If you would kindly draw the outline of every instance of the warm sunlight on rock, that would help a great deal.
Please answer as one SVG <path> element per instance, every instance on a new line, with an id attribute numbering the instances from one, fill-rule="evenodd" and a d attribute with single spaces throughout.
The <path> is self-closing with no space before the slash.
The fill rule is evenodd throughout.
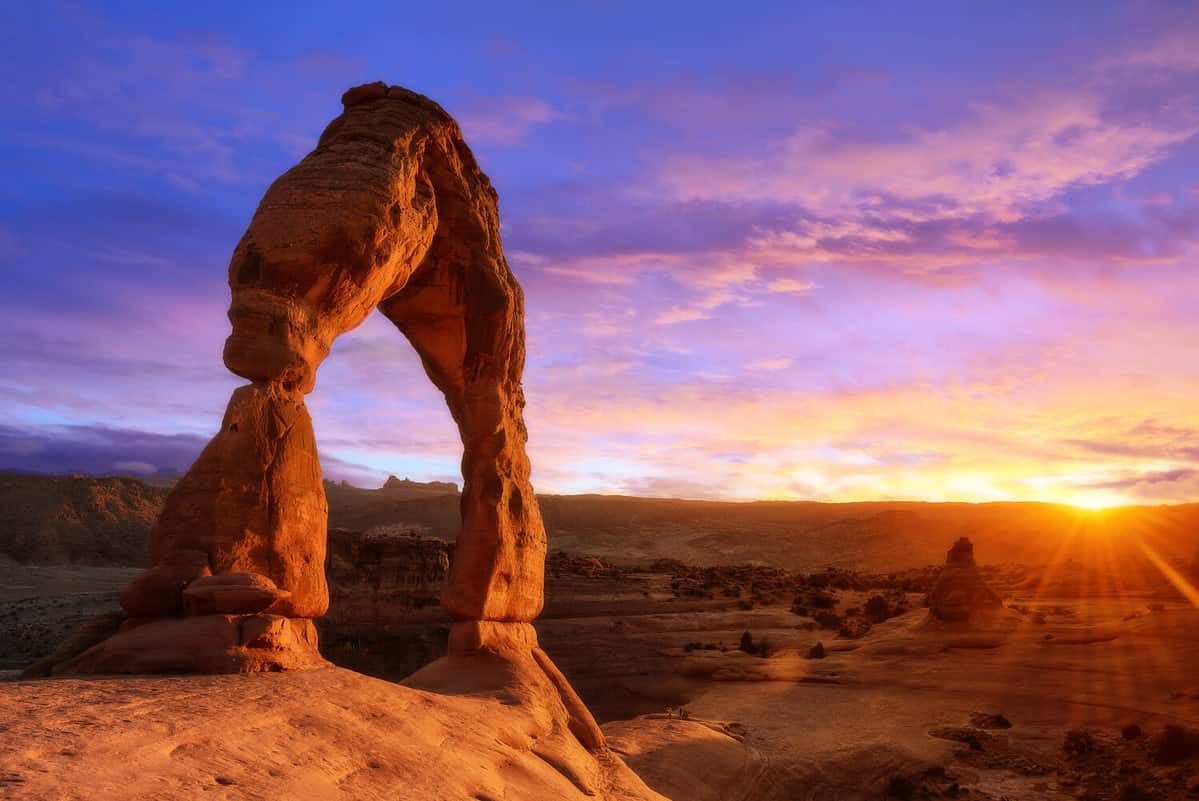
<path id="1" fill-rule="evenodd" d="M 568 3 L 173 3 L 60 0 L 6 5 L 0 59 L 7 97 L 0 114 L 0 796 L 6 801 L 925 801 L 1199 801 L 1199 1 Z"/>

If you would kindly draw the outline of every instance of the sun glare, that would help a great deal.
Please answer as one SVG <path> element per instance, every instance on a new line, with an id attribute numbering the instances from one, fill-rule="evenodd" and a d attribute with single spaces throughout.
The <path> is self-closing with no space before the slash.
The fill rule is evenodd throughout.
<path id="1" fill-rule="evenodd" d="M 1090 493 L 1083 495 L 1072 496 L 1063 503 L 1082 510 L 1097 512 L 1106 510 L 1121 506 L 1131 505 L 1130 498 L 1111 493 Z"/>

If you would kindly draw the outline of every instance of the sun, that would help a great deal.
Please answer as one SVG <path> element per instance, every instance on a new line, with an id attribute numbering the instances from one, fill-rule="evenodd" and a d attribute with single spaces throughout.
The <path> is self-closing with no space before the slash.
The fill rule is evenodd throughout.
<path id="1" fill-rule="evenodd" d="M 1090 493 L 1083 495 L 1074 496 L 1063 502 L 1067 505 L 1072 506 L 1078 509 L 1093 512 L 1099 512 L 1121 506 L 1129 505 L 1129 498 L 1111 493 Z"/>

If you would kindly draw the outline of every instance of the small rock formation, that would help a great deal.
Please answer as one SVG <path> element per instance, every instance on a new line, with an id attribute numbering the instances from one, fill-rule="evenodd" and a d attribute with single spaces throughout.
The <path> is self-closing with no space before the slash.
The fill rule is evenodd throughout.
<path id="1" fill-rule="evenodd" d="M 232 257 L 229 269 L 231 333 L 223 349 L 226 368 L 251 382 L 233 392 L 219 431 L 170 494 L 150 534 L 151 567 L 121 595 L 128 618 L 115 635 L 52 669 L 56 672 L 250 672 L 322 665 L 312 619 L 322 616 L 330 604 L 324 569 L 328 511 L 313 429 L 304 400 L 334 340 L 378 308 L 415 347 L 430 378 L 444 395 L 463 442 L 462 524 L 440 601 L 452 621 L 447 655 L 410 677 L 413 686 L 456 692 L 490 691 L 502 685 L 537 709 L 560 714 L 573 737 L 590 751 L 604 750 L 603 736 L 587 709 L 542 649 L 530 622 L 542 612 L 546 535 L 530 479 L 521 380 L 525 355 L 523 294 L 501 251 L 497 193 L 480 169 L 453 119 L 433 101 L 405 89 L 376 83 L 352 88 L 342 96 L 344 112 L 327 126 L 314 151 L 270 185 Z"/>
<path id="2" fill-rule="evenodd" d="M 947 553 L 946 563 L 927 598 L 931 615 L 940 621 L 966 621 L 979 611 L 997 608 L 1002 605 L 1001 598 L 985 583 L 975 563 L 973 545 L 968 538 L 962 537 L 954 543 Z"/>

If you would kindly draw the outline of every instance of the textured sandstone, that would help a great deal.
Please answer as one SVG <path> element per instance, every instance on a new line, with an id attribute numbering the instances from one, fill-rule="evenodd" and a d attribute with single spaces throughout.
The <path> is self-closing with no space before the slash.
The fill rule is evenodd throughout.
<path id="1" fill-rule="evenodd" d="M 980 611 L 997 608 L 1002 605 L 1001 599 L 985 582 L 979 572 L 974 560 L 973 545 L 968 538 L 963 537 L 956 541 L 947 554 L 946 564 L 929 594 L 928 601 L 932 616 L 943 621 L 966 621 Z"/>
<path id="2" fill-rule="evenodd" d="M 248 572 L 263 574 L 292 595 L 278 604 L 273 611 L 295 617 L 320 617 L 328 607 L 328 593 L 323 570 L 327 509 L 311 420 L 300 393 L 286 390 L 276 383 L 243 386 L 233 393 L 219 431 L 168 498 L 162 513 L 151 532 L 150 555 L 157 566 L 182 550 L 206 552 L 213 574 Z M 127 610 L 133 614 L 173 615 L 173 609 L 164 608 L 155 612 Z"/>
<path id="3" fill-rule="evenodd" d="M 318 652 L 316 632 L 311 620 L 268 615 L 227 615 L 211 614 L 191 617 L 130 619 L 123 624 L 117 634 L 53 668 L 53 674 L 92 673 L 237 673 L 309 668 L 328 665 Z"/>
<path id="4" fill-rule="evenodd" d="M 230 269 L 232 333 L 225 346 L 225 361 L 231 371 L 250 379 L 305 393 L 314 387 L 317 368 L 337 336 L 356 326 L 377 306 L 415 346 L 432 381 L 443 393 L 463 440 L 462 528 L 443 604 L 457 619 L 532 620 L 541 611 L 545 533 L 530 483 L 520 381 L 524 360 L 523 295 L 502 254 L 496 194 L 475 161 L 452 118 L 432 101 L 400 88 L 377 84 L 352 90 L 345 95 L 346 111 L 325 130 L 316 149 L 269 188 L 232 258 Z M 298 591 L 272 575 L 283 589 Z"/>
<path id="5" fill-rule="evenodd" d="M 667 801 L 649 788 L 611 751 L 589 752 L 573 739 L 551 687 L 527 659 L 519 661 L 511 674 L 520 687 L 460 693 L 430 693 L 335 668 L 265 675 L 123 677 L 119 682 L 64 678 L 47 682 L 0 682 L 0 767 L 0 797 L 45 801 L 194 801 L 202 799 L 477 801 Z"/>
<path id="6" fill-rule="evenodd" d="M 177 615 L 182 612 L 183 603 L 182 592 L 192 581 L 211 574 L 208 554 L 202 550 L 181 549 L 169 552 L 153 567 L 133 580 L 120 596 L 121 607 L 131 616 L 138 617 Z"/>
<path id="7" fill-rule="evenodd" d="M 352 88 L 342 98 L 346 110 L 325 129 L 315 150 L 271 184 L 234 252 L 229 267 L 231 333 L 224 346 L 226 368 L 252 382 L 233 392 L 220 430 L 170 495 L 150 535 L 151 568 L 124 593 L 122 603 L 135 618 L 156 620 L 129 628 L 69 663 L 76 669 L 118 672 L 139 669 L 223 671 L 242 658 L 241 670 L 260 663 L 241 648 L 230 614 L 266 612 L 296 620 L 323 616 L 329 601 L 324 569 L 328 511 L 312 425 L 304 401 L 335 338 L 357 326 L 377 307 L 414 346 L 431 380 L 442 392 L 463 440 L 462 526 L 441 600 L 443 608 L 458 621 L 528 622 L 537 617 L 543 606 L 545 531 L 530 481 L 521 382 L 525 355 L 523 295 L 501 252 L 497 194 L 478 166 L 453 119 L 435 103 L 407 90 L 378 83 Z M 312 661 L 301 646 L 293 662 Z"/>
<path id="8" fill-rule="evenodd" d="M 254 613 L 263 611 L 290 598 L 290 592 L 280 589 L 268 578 L 255 573 L 232 573 L 198 578 L 183 591 L 185 612 L 190 615 Z"/>
<path id="9" fill-rule="evenodd" d="M 560 716 L 565 721 L 570 735 L 589 752 L 606 752 L 606 742 L 602 731 L 586 706 L 546 653 L 539 648 L 535 627 L 524 622 L 462 621 L 454 624 L 450 634 L 447 654 L 404 680 L 406 685 L 434 691 L 455 693 L 490 688 L 514 695 L 521 701 Z"/>

